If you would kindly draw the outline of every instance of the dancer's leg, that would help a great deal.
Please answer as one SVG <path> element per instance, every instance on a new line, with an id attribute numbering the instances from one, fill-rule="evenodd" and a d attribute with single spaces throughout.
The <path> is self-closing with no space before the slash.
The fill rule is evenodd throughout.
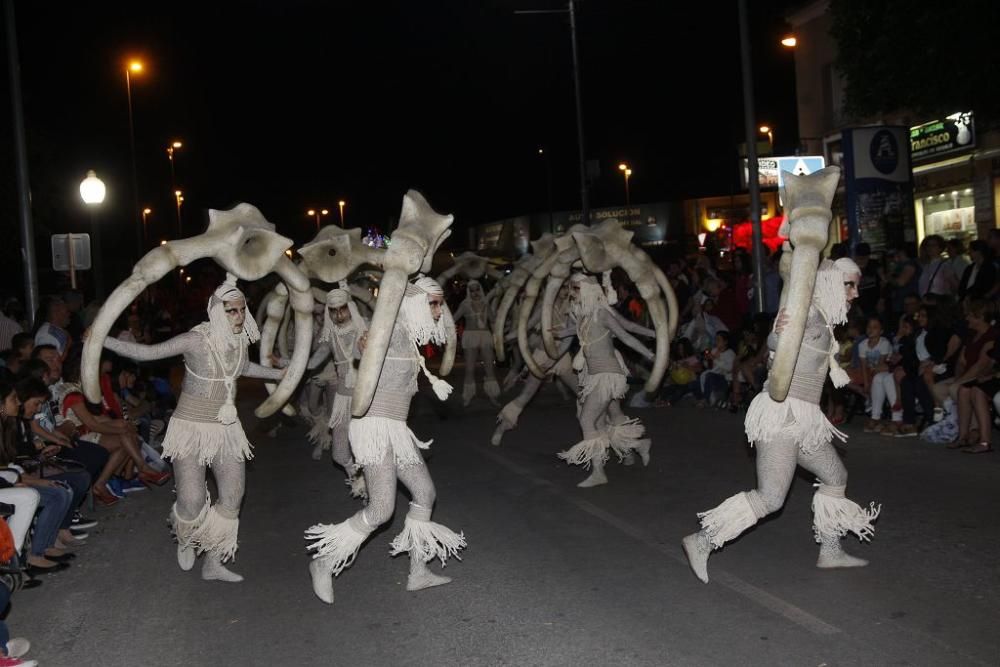
<path id="1" fill-rule="evenodd" d="M 395 538 L 391 546 L 393 555 L 406 551 L 410 555 L 410 569 L 406 590 L 414 591 L 449 583 L 451 578 L 430 573 L 427 563 L 436 557 L 441 560 L 442 567 L 449 556 L 458 557 L 457 552 L 466 546 L 464 536 L 430 520 L 436 496 L 435 488 L 425 464 L 397 467 L 398 478 L 410 492 L 412 497 L 403 532 Z"/>
<path id="2" fill-rule="evenodd" d="M 872 505 L 867 511 L 846 498 L 847 471 L 832 444 L 825 444 L 813 452 L 806 453 L 799 451 L 797 455 L 799 465 L 815 475 L 820 483 L 813 498 L 814 526 L 815 540 L 821 544 L 817 567 L 828 568 L 861 567 L 867 565 L 867 561 L 850 555 L 843 551 L 840 540 L 849 532 L 853 532 L 862 540 L 870 539 L 873 532 L 872 522 L 877 518 L 879 510 Z"/>
<path id="3" fill-rule="evenodd" d="M 236 583 L 243 580 L 242 576 L 226 568 L 222 563 L 233 559 L 237 548 L 240 506 L 243 498 L 245 487 L 245 463 L 229 455 L 218 454 L 210 464 L 219 492 L 217 502 L 209 509 L 208 516 L 197 534 L 199 538 L 199 548 L 205 552 L 201 575 L 204 580 L 216 580 Z"/>
<path id="4" fill-rule="evenodd" d="M 633 451 L 639 453 L 644 466 L 649 466 L 651 439 L 641 437 L 645 434 L 644 427 L 639 419 L 630 418 L 622 411 L 619 399 L 615 399 L 610 402 L 606 413 L 608 422 L 611 429 L 610 441 L 613 448 L 620 453 L 626 449 L 625 464 L 630 466 L 634 460 Z"/>
<path id="5" fill-rule="evenodd" d="M 484 392 L 492 404 L 499 407 L 498 399 L 500 395 L 500 388 L 496 378 L 495 367 L 495 355 L 493 347 L 491 344 L 482 345 L 479 351 L 483 361 L 484 375 Z"/>
<path id="6" fill-rule="evenodd" d="M 197 455 L 193 455 L 172 460 L 175 483 L 176 499 L 171 516 L 173 529 L 177 542 L 177 557 L 179 566 L 186 571 L 193 567 L 196 556 L 197 545 L 194 539 L 195 532 L 205 520 L 209 506 L 205 477 L 206 465 L 199 463 Z"/>
<path id="7" fill-rule="evenodd" d="M 328 604 L 334 603 L 333 578 L 352 563 L 362 544 L 377 527 L 390 519 L 394 510 L 396 494 L 396 469 L 393 452 L 390 447 L 379 465 L 366 465 L 363 470 L 369 497 L 368 505 L 345 521 L 333 525 L 316 524 L 306 531 L 306 538 L 316 541 L 307 548 L 316 552 L 309 566 L 314 594 Z"/>
<path id="8" fill-rule="evenodd" d="M 476 394 L 475 371 L 478 361 L 479 349 L 475 346 L 464 347 L 465 374 L 462 397 L 464 406 L 468 406 Z"/>
<path id="9" fill-rule="evenodd" d="M 732 496 L 714 509 L 698 514 L 703 529 L 684 538 L 683 545 L 693 571 L 701 581 L 708 583 L 707 561 L 712 549 L 721 548 L 725 542 L 734 539 L 765 516 L 780 509 L 784 502 L 795 471 L 798 444 L 793 437 L 780 437 L 771 442 L 757 442 L 757 489 Z"/>
<path id="10" fill-rule="evenodd" d="M 497 418 L 497 426 L 491 439 L 492 445 L 500 445 L 504 433 L 515 428 L 520 414 L 537 393 L 543 381 L 532 374 L 529 374 L 520 393 L 503 407 Z"/>
<path id="11" fill-rule="evenodd" d="M 610 444 L 606 428 L 606 415 L 607 405 L 601 401 L 596 392 L 592 392 L 586 398 L 580 409 L 579 421 L 583 435 L 583 443 L 589 443 L 586 459 L 581 461 L 585 466 L 588 461 L 592 468 L 591 473 L 585 480 L 579 483 L 577 487 L 586 488 L 606 484 L 608 480 L 604 471 L 605 464 L 609 456 L 608 451 Z"/>

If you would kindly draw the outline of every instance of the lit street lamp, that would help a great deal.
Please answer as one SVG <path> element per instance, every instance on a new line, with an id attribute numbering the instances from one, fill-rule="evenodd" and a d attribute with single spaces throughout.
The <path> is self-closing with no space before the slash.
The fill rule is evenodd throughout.
<path id="1" fill-rule="evenodd" d="M 788 35 L 781 39 L 780 43 L 784 46 L 788 48 L 793 48 L 797 46 L 797 38 L 793 35 Z"/>
<path id="2" fill-rule="evenodd" d="M 144 207 L 142 211 L 143 233 L 143 249 L 145 249 L 147 243 L 148 233 L 147 235 L 148 228 L 147 230 L 148 216 L 152 213 L 152 209 L 148 207 Z"/>
<path id="3" fill-rule="evenodd" d="M 316 210 L 318 209 L 310 209 L 305 213 L 310 217 L 315 217 L 317 226 L 317 231 L 319 231 L 321 227 L 321 217 L 329 214 L 329 211 L 326 209 Z"/>
<path id="4" fill-rule="evenodd" d="M 98 300 L 104 297 L 104 288 L 102 268 L 102 257 L 100 228 L 96 220 L 96 208 L 101 205 L 105 199 L 106 193 L 106 186 L 96 175 L 93 170 L 89 170 L 86 177 L 80 184 L 79 188 L 82 200 L 86 205 L 90 213 L 92 232 L 92 269 L 94 274 L 95 296 Z"/>
<path id="5" fill-rule="evenodd" d="M 759 128 L 759 133 L 767 135 L 769 143 L 770 155 L 774 156 L 773 132 L 773 128 L 767 125 L 761 125 Z"/>
<path id="6" fill-rule="evenodd" d="M 177 188 L 175 174 L 174 154 L 175 150 L 182 148 L 184 143 L 175 139 L 166 149 L 170 166 L 171 182 L 171 188 L 176 194 Z M 178 235 L 181 236 L 181 227 L 180 208 L 178 207 L 177 211 Z"/>
<path id="7" fill-rule="evenodd" d="M 341 225 L 343 229 L 345 227 L 344 222 L 344 208 L 346 204 L 346 200 L 339 200 L 338 203 Z"/>
<path id="8" fill-rule="evenodd" d="M 176 205 L 176 209 L 178 224 L 178 239 L 183 237 L 182 231 L 181 220 L 181 206 L 184 199 L 183 194 L 181 190 L 177 189 L 174 193 Z"/>
<path id="9" fill-rule="evenodd" d="M 142 62 L 135 59 L 130 60 L 125 68 L 125 74 L 127 97 L 129 128 L 130 150 L 132 173 L 132 183 L 134 210 L 135 213 L 139 213 L 136 158 L 132 99 L 131 92 L 131 77 L 136 74 L 140 74 L 144 71 L 144 66 Z M 138 232 L 137 235 L 138 256 L 142 256 L 141 236 Z"/>
<path id="10" fill-rule="evenodd" d="M 632 173 L 632 171 L 625 162 L 618 165 L 619 170 L 623 173 L 625 186 L 625 201 L 626 207 L 630 206 L 629 180 Z"/>

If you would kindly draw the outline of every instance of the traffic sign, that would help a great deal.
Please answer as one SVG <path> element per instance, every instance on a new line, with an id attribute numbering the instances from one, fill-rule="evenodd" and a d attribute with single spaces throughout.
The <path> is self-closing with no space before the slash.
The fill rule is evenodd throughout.
<path id="1" fill-rule="evenodd" d="M 790 156 L 788 157 L 778 157 L 778 185 L 779 189 L 784 187 L 783 172 L 789 172 L 798 175 L 807 175 L 825 168 L 825 160 L 823 156 Z"/>

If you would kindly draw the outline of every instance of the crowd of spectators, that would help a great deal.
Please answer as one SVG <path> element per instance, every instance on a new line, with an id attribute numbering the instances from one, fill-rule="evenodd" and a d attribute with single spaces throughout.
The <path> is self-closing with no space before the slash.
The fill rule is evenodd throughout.
<path id="1" fill-rule="evenodd" d="M 864 416 L 864 431 L 891 437 L 918 437 L 969 453 L 990 452 L 995 409 L 1000 411 L 1000 347 L 993 346 L 1000 332 L 995 324 L 1000 287 L 1000 230 L 991 230 L 987 238 L 964 243 L 932 235 L 925 238 L 918 249 L 912 244 L 875 254 L 867 243 L 858 244 L 851 255 L 862 272 L 859 295 L 851 307 L 849 322 L 834 331 L 840 348 L 837 359 L 852 381 L 848 386 L 837 390 L 829 382 L 822 403 L 832 423 L 841 424 L 855 416 Z M 738 411 L 746 408 L 753 396 L 762 389 L 768 361 L 767 337 L 778 306 L 781 284 L 777 269 L 781 250 L 766 259 L 763 277 L 763 311 L 757 312 L 749 253 L 739 249 L 716 260 L 713 252 L 665 262 L 664 268 L 677 296 L 682 317 L 672 346 L 671 366 L 655 404 L 666 407 L 691 398 L 697 405 Z M 830 260 L 848 255 L 847 244 L 834 244 L 829 253 Z M 634 397 L 634 405 L 643 405 L 643 396 Z"/>
<path id="2" fill-rule="evenodd" d="M 28 328 L 17 300 L 7 300 L 0 316 L 0 515 L 6 520 L 0 523 L 0 602 L 4 607 L 13 589 L 38 587 L 47 575 L 67 569 L 87 552 L 83 548 L 99 522 L 82 514 L 95 506 L 109 507 L 123 501 L 129 494 L 164 485 L 171 477 L 169 468 L 158 455 L 157 443 L 173 406 L 172 393 L 160 367 L 143 368 L 110 354 L 102 358 L 100 371 L 101 403 L 88 403 L 81 388 L 82 336 L 97 308 L 84 309 L 79 293 L 43 297 L 33 329 Z M 151 342 L 156 324 L 171 319 L 148 300 L 135 304 L 112 333 L 126 339 Z M 0 622 L 0 666 L 35 664 L 20 658 L 31 645 L 24 639 L 9 639 L 5 625 Z"/>

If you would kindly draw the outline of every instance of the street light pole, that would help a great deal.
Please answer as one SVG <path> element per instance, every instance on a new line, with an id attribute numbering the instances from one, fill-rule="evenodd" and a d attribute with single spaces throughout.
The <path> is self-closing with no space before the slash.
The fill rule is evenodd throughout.
<path id="1" fill-rule="evenodd" d="M 30 326 L 34 324 L 34 317 L 38 307 L 38 286 L 33 225 L 32 221 L 28 162 L 20 75 L 19 56 L 15 23 L 14 0 L 4 0 L 8 67 L 16 167 L 17 194 L 21 241 L 21 256 L 24 273 L 26 309 Z"/>
<path id="2" fill-rule="evenodd" d="M 338 204 L 340 216 L 340 220 L 342 228 L 345 228 L 344 213 L 344 208 L 346 204 L 346 200 L 338 200 Z"/>
<path id="3" fill-rule="evenodd" d="M 132 100 L 131 91 L 131 72 L 139 73 L 143 70 L 143 66 L 141 62 L 134 60 L 127 65 L 125 71 L 128 111 L 132 185 L 133 202 L 134 206 L 133 211 L 136 213 L 140 213 L 137 180 L 137 173 Z M 137 250 L 137 259 L 142 256 L 142 247 L 141 234 L 138 229 L 136 234 Z M 137 220 L 141 225 L 141 221 Z"/>
<path id="4" fill-rule="evenodd" d="M 310 209 L 305 213 L 310 217 L 315 217 L 316 220 L 317 232 L 319 232 L 321 228 L 321 217 L 328 215 L 329 211 L 326 209 L 317 210 L 319 209 Z"/>
<path id="5" fill-rule="evenodd" d="M 181 205 L 183 201 L 183 194 L 181 190 L 175 190 L 174 193 L 176 205 L 176 210 L 178 225 L 178 238 L 183 238 L 181 218 Z"/>
<path id="6" fill-rule="evenodd" d="M 622 171 L 624 177 L 625 193 L 625 204 L 627 208 L 631 205 L 630 204 L 629 179 L 633 171 L 624 162 L 619 165 L 619 170 Z"/>
<path id="7" fill-rule="evenodd" d="M 553 226 L 554 226 L 553 202 L 552 197 L 552 183 L 550 163 L 548 154 L 544 148 L 538 148 L 538 154 L 543 156 L 546 181 L 546 194 L 549 217 L 549 232 L 554 232 Z"/>
<path id="8" fill-rule="evenodd" d="M 748 186 L 750 197 L 750 218 L 752 227 L 754 284 L 755 304 L 759 313 L 764 313 L 763 274 L 763 251 L 760 209 L 759 169 L 756 146 L 756 136 L 754 118 L 754 102 L 750 44 L 746 0 L 737 0 L 738 8 L 741 55 L 745 135 L 747 147 L 748 171 Z"/>

